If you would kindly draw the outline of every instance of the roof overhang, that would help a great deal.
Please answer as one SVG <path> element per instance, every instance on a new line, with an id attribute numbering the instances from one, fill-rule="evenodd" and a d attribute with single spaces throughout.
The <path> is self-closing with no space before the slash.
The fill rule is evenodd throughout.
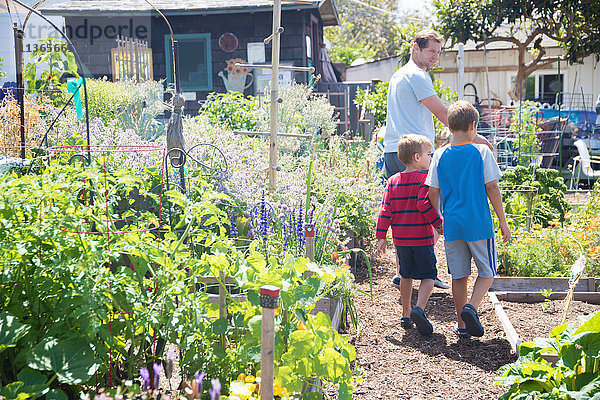
<path id="1" fill-rule="evenodd" d="M 145 0 L 72 0 L 41 8 L 40 11 L 45 15 L 58 15 L 66 17 L 97 16 L 113 17 L 126 15 L 130 17 L 156 15 L 156 11 Z M 229 0 L 225 2 L 205 1 L 192 0 L 173 2 L 161 0 L 151 1 L 165 16 L 224 14 L 236 14 L 248 12 L 273 12 L 273 0 Z M 282 5 L 282 10 L 318 9 L 325 26 L 339 25 L 339 20 L 334 0 L 283 0 Z"/>

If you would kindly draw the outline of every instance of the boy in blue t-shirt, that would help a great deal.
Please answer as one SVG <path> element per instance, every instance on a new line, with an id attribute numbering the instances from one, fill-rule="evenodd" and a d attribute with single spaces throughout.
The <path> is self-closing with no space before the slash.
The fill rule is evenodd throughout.
<path id="1" fill-rule="evenodd" d="M 471 143 L 475 137 L 479 115 L 476 109 L 468 102 L 458 101 L 448 109 L 448 126 L 453 135 L 451 144 L 437 150 L 434 155 L 425 184 L 429 186 L 429 198 L 431 203 L 438 211 L 442 210 L 445 249 L 449 272 L 452 276 L 452 290 L 458 322 L 454 332 L 460 337 L 483 336 L 484 330 L 479 320 L 477 309 L 492 283 L 497 270 L 497 258 L 494 227 L 487 198 L 497 214 L 504 244 L 510 240 L 511 235 L 504 212 L 498 181 L 500 171 L 492 153 L 486 145 Z M 467 288 L 468 278 L 471 272 L 471 258 L 475 261 L 478 271 L 478 276 L 474 285 L 470 301 L 467 302 Z"/>

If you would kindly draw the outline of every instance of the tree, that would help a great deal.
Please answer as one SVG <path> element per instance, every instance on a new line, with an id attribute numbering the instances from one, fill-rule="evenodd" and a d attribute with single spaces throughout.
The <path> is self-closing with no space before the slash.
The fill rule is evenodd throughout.
<path id="1" fill-rule="evenodd" d="M 514 100 L 521 99 L 521 82 L 525 80 L 531 73 L 560 59 L 574 63 L 590 55 L 600 53 L 600 2 L 596 0 L 433 0 L 438 22 L 436 29 L 445 37 L 451 41 L 451 45 L 469 40 L 477 42 L 480 49 L 484 43 L 502 41 L 510 43 L 516 46 L 518 53 L 518 69 L 513 90 L 509 93 Z M 548 56 L 546 50 L 542 45 L 543 36 L 556 41 L 565 51 L 565 56 Z M 533 58 L 526 63 L 526 57 L 529 52 Z"/>
<path id="2" fill-rule="evenodd" d="M 400 13 L 397 9 L 396 0 L 336 0 L 335 2 L 340 18 L 340 26 L 326 27 L 324 33 L 326 39 L 332 43 L 331 56 L 333 61 L 345 62 L 349 66 L 355 59 L 362 58 L 368 60 L 381 58 L 395 55 L 402 50 L 406 32 L 403 28 L 409 21 L 422 20 L 418 25 L 422 27 L 427 21 L 421 18 L 418 13 Z"/>

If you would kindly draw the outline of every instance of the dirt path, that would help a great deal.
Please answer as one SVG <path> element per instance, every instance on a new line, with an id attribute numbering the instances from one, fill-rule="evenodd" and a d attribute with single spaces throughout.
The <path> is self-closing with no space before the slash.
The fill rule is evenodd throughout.
<path id="1" fill-rule="evenodd" d="M 492 384 L 498 367 L 516 359 L 510 348 L 503 331 L 487 298 L 480 308 L 480 316 L 486 332 L 481 339 L 459 340 L 453 333 L 455 314 L 450 290 L 434 289 L 426 311 L 434 329 L 433 336 L 424 339 L 415 328 L 407 331 L 400 327 L 401 308 L 399 291 L 388 284 L 394 274 L 393 250 L 389 249 L 385 257 L 374 262 L 374 301 L 361 294 L 354 296 L 359 315 L 360 334 L 350 333 L 351 341 L 357 349 L 356 369 L 363 372 L 363 381 L 355 393 L 354 399 L 496 399 L 503 393 L 503 388 Z M 436 247 L 439 276 L 449 283 L 441 241 Z M 364 290 L 368 290 L 368 279 L 357 284 Z M 413 293 L 413 305 L 416 300 L 416 284 Z"/>

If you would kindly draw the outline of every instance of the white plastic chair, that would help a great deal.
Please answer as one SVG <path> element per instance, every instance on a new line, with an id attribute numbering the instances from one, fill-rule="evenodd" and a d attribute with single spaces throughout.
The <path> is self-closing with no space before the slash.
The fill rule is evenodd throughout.
<path id="1" fill-rule="evenodd" d="M 583 140 L 579 139 L 574 142 L 574 146 L 577 148 L 579 154 L 573 158 L 573 167 L 571 173 L 571 177 L 570 188 L 572 189 L 575 178 L 575 171 L 577 167 L 576 188 L 578 185 L 580 177 L 582 172 L 589 179 L 595 179 L 600 177 L 600 169 L 593 169 L 593 164 L 600 165 L 600 157 L 590 156 L 587 146 Z"/>

